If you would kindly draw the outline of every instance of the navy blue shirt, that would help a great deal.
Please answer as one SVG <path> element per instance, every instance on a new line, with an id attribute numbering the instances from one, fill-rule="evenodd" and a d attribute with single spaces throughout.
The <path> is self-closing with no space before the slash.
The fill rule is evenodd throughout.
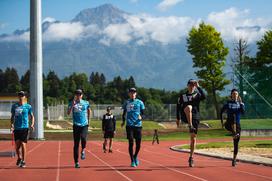
<path id="1" fill-rule="evenodd" d="M 222 121 L 222 116 L 224 112 L 227 112 L 227 117 L 228 121 L 234 121 L 234 117 L 235 118 L 236 124 L 240 124 L 240 118 L 242 113 L 243 115 L 245 111 L 245 107 L 244 103 L 239 102 L 234 100 L 229 100 L 223 107 L 221 110 L 221 119 Z"/>

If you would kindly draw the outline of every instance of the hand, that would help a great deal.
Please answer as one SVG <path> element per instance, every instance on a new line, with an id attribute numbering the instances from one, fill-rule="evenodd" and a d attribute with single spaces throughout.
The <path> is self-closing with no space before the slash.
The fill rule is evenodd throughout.
<path id="1" fill-rule="evenodd" d="M 142 120 L 142 116 L 140 114 L 138 117 L 139 120 Z"/>
<path id="2" fill-rule="evenodd" d="M 116 133 L 116 131 L 114 131 L 114 136 Z"/>
<path id="3" fill-rule="evenodd" d="M 10 128 L 10 131 L 13 132 L 14 130 L 14 125 L 12 124 Z"/>
<path id="4" fill-rule="evenodd" d="M 35 130 L 34 125 L 31 125 L 31 130 L 34 131 Z"/>
<path id="5" fill-rule="evenodd" d="M 197 89 L 199 86 L 199 82 L 197 80 L 194 84 Z"/>
<path id="6" fill-rule="evenodd" d="M 122 122 L 121 125 L 122 129 L 123 127 L 125 123 L 126 122 Z"/>
<path id="7" fill-rule="evenodd" d="M 176 122 L 177 128 L 179 128 L 180 124 L 180 120 L 177 119 Z"/>

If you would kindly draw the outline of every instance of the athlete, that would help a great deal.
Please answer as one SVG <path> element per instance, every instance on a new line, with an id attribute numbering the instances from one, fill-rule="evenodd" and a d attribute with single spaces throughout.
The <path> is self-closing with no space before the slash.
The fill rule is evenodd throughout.
<path id="1" fill-rule="evenodd" d="M 236 164 L 236 159 L 238 152 L 238 147 L 239 145 L 241 128 L 240 123 L 240 117 L 242 113 L 243 115 L 245 111 L 245 107 L 240 97 L 237 89 L 232 89 L 231 92 L 231 100 L 227 101 L 227 102 L 223 107 L 221 110 L 221 122 L 223 126 L 223 113 L 226 112 L 227 112 L 227 120 L 224 125 L 226 129 L 232 133 L 233 137 L 233 142 L 234 148 L 233 155 L 232 166 L 235 167 L 237 163 Z"/>
<path id="2" fill-rule="evenodd" d="M 114 138 L 116 127 L 116 120 L 115 116 L 111 113 L 111 107 L 107 107 L 107 112 L 104 116 L 103 114 L 102 126 L 102 130 L 104 134 L 104 137 L 103 150 L 105 154 L 107 150 L 107 141 L 109 138 L 109 153 L 112 153 L 112 139 Z"/>
<path id="3" fill-rule="evenodd" d="M 26 157 L 26 152 L 27 148 L 26 147 L 28 136 L 29 125 L 29 121 L 31 121 L 31 129 L 34 130 L 34 123 L 35 121 L 31 105 L 26 102 L 26 94 L 24 91 L 20 91 L 19 93 L 18 91 L 18 98 L 20 100 L 16 103 L 12 105 L 11 112 L 11 130 L 13 130 L 15 142 L 16 151 L 18 158 L 16 164 L 19 167 L 25 167 L 26 165 L 26 161 L 25 163 Z"/>
<path id="4" fill-rule="evenodd" d="M 69 103 L 68 110 L 68 116 L 72 111 L 73 123 L 73 128 L 74 148 L 74 156 L 75 168 L 80 168 L 79 161 L 78 162 L 79 152 L 79 144 L 81 140 L 81 159 L 84 160 L 86 156 L 85 151 L 87 139 L 90 116 L 91 111 L 89 102 L 85 100 L 82 99 L 83 95 L 83 91 L 81 89 L 77 89 L 75 92 L 75 96 L 72 102 Z"/>
<path id="5" fill-rule="evenodd" d="M 125 124 L 126 121 L 126 127 L 127 137 L 129 145 L 129 148 L 128 148 L 131 161 L 131 167 L 136 167 L 139 165 L 138 154 L 140 150 L 141 145 L 142 133 L 142 119 L 144 112 L 145 107 L 143 102 L 140 100 L 136 98 L 137 94 L 136 88 L 130 88 L 129 91 L 129 98 L 123 105 L 123 112 L 122 119 L 123 121 L 121 125 L 122 128 Z M 134 140 L 135 138 L 136 145 L 135 154 L 133 151 Z"/>
<path id="6" fill-rule="evenodd" d="M 188 123 L 189 127 L 189 131 L 191 135 L 190 150 L 190 154 L 188 162 L 189 162 L 189 166 L 192 167 L 194 166 L 194 162 L 193 158 L 194 152 L 196 145 L 196 139 L 198 131 L 198 127 L 200 120 L 200 114 L 199 107 L 200 101 L 204 100 L 206 96 L 205 95 L 203 91 L 199 86 L 199 85 L 198 81 L 191 79 L 187 82 L 187 89 L 188 89 L 186 93 L 181 95 L 180 96 L 178 100 L 177 107 L 177 124 L 178 128 L 182 118 L 182 121 Z"/>

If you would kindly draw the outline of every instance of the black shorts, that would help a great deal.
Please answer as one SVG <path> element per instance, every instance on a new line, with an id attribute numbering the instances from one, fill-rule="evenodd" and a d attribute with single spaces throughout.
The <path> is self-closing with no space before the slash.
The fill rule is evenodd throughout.
<path id="1" fill-rule="evenodd" d="M 197 119 L 193 119 L 192 122 L 193 128 L 194 126 L 194 131 L 189 130 L 190 133 L 194 133 L 197 134 L 198 132 L 198 126 L 200 121 Z"/>
<path id="2" fill-rule="evenodd" d="M 14 137 L 15 141 L 19 140 L 25 143 L 27 143 L 28 135 L 28 128 L 26 128 L 24 129 L 14 130 Z"/>
<path id="3" fill-rule="evenodd" d="M 127 139 L 141 139 L 142 137 L 142 127 L 131 127 L 127 126 L 126 129 L 127 135 Z"/>
<path id="4" fill-rule="evenodd" d="M 114 131 L 105 131 L 104 134 L 104 138 L 114 138 Z"/>

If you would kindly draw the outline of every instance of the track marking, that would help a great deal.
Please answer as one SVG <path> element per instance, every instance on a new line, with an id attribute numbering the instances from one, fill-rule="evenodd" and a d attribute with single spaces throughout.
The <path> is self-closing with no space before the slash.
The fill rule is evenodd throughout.
<path id="1" fill-rule="evenodd" d="M 110 168 L 123 177 L 127 180 L 130 181 L 134 181 L 122 173 L 114 167 L 109 164 L 100 158 L 95 154 L 88 150 L 85 150 L 91 154 L 97 159 L 105 165 L 109 167 Z"/>
<path id="2" fill-rule="evenodd" d="M 30 153 L 32 152 L 39 147 L 45 143 L 46 142 L 43 142 L 37 145 L 33 148 L 31 150 L 27 151 L 26 156 Z M 0 169 L 0 173 L 5 169 L 12 165 L 14 161 L 13 160 L 7 165 L 8 166 Z"/>
<path id="3" fill-rule="evenodd" d="M 267 176 L 257 174 L 248 172 L 246 171 L 244 171 L 237 169 L 238 170 L 227 168 L 228 170 L 232 170 L 232 171 L 241 173 L 248 174 L 254 176 L 263 178 L 267 179 L 272 180 L 272 178 Z"/>
<path id="4" fill-rule="evenodd" d="M 61 141 L 57 142 L 59 143 L 58 146 L 58 157 L 57 166 L 57 170 L 56 181 L 59 181 L 60 175 L 60 155 L 61 145 Z"/>

